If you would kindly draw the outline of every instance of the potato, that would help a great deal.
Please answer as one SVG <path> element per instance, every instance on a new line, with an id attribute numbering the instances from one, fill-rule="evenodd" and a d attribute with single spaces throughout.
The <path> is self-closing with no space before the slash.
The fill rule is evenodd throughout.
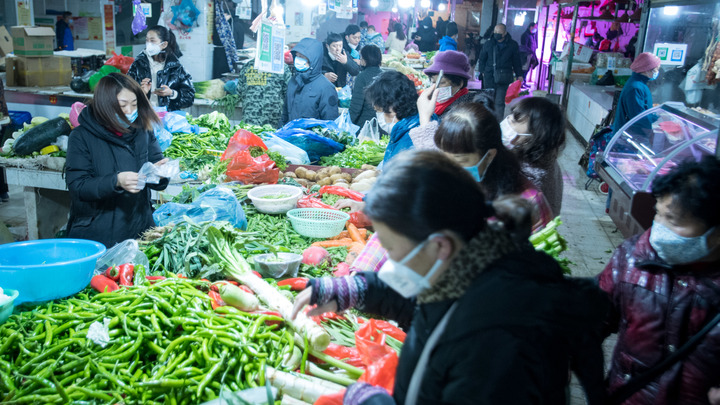
<path id="1" fill-rule="evenodd" d="M 331 177 L 326 177 L 317 182 L 317 185 L 321 186 L 325 186 L 332 185 L 332 180 L 329 178 Z"/>
<path id="2" fill-rule="evenodd" d="M 295 171 L 296 178 L 303 179 L 307 178 L 306 177 L 307 169 L 303 167 L 298 167 Z"/>
<path id="3" fill-rule="evenodd" d="M 335 174 L 330 177 L 330 178 L 333 182 L 338 180 L 341 179 L 342 179 L 349 183 L 350 181 L 351 183 L 352 177 L 347 173 L 341 173 L 339 174 Z"/>
<path id="4" fill-rule="evenodd" d="M 349 184 L 346 180 L 342 179 L 339 179 L 335 181 L 334 180 L 333 185 L 344 184 L 348 184 L 349 186 Z"/>
<path id="5" fill-rule="evenodd" d="M 323 168 L 317 172 L 317 178 L 318 180 L 322 179 L 331 175 L 330 170 L 329 168 Z"/>
<path id="6" fill-rule="evenodd" d="M 366 164 L 361 166 L 361 170 L 375 170 L 377 169 L 376 166 L 374 166 Z"/>
<path id="7" fill-rule="evenodd" d="M 331 166 L 329 168 L 331 175 L 335 174 L 339 174 L 342 173 L 342 169 L 340 167 L 336 166 Z"/>
<path id="8" fill-rule="evenodd" d="M 295 180 L 297 181 L 297 183 L 304 187 L 308 187 L 310 186 L 310 182 L 308 180 L 299 178 Z"/>
<path id="9" fill-rule="evenodd" d="M 305 173 L 306 176 L 304 177 L 308 180 L 309 180 L 313 181 L 317 179 L 317 174 L 315 171 L 311 170 L 307 170 Z"/>
<path id="10" fill-rule="evenodd" d="M 339 183 L 335 183 L 334 186 L 345 188 L 349 188 L 349 185 L 345 182 L 337 182 Z"/>

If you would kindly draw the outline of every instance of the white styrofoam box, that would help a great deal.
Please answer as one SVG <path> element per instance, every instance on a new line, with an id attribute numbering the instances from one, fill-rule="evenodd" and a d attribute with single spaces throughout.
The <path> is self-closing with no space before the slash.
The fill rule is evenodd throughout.
<path id="1" fill-rule="evenodd" d="M 574 46 L 574 53 L 573 57 L 574 61 L 582 62 L 587 63 L 592 56 L 593 52 L 592 48 L 585 46 L 581 44 L 575 43 Z M 563 47 L 563 50 L 560 59 L 567 59 L 569 56 L 569 48 L 570 42 L 566 42 Z"/>

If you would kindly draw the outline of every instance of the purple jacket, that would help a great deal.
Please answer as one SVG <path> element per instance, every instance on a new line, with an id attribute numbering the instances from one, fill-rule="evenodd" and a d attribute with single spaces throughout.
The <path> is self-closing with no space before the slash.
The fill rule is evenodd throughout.
<path id="1" fill-rule="evenodd" d="M 602 273 L 598 276 L 600 288 L 609 294 L 614 309 L 609 324 L 609 333 L 618 332 L 618 340 L 612 359 L 607 383 L 611 394 L 631 378 L 643 373 L 679 348 L 706 325 L 720 310 L 720 262 L 677 266 L 670 266 L 659 257 L 649 243 L 650 229 L 643 234 L 629 239 L 616 249 L 610 262 Z M 628 399 L 624 404 L 681 404 L 685 405 L 708 404 L 707 392 L 710 388 L 720 384 L 720 326 L 715 326 L 703 339 L 688 356 L 668 369 L 665 373 Z M 706 282 L 714 284 L 716 289 L 706 286 Z"/>

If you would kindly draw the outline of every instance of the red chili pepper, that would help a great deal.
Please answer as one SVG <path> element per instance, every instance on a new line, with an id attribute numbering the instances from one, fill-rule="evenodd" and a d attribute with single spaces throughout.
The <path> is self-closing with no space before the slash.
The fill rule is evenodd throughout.
<path id="1" fill-rule="evenodd" d="M 187 279 L 187 277 L 181 274 L 178 274 L 176 275 L 178 278 Z"/>
<path id="2" fill-rule="evenodd" d="M 276 284 L 279 286 L 290 286 L 293 291 L 301 291 L 305 289 L 309 280 L 309 279 L 301 277 L 291 278 L 280 281 Z"/>
<path id="3" fill-rule="evenodd" d="M 227 280 L 223 281 L 233 285 L 238 286 L 239 286 L 239 283 L 237 281 L 229 280 Z"/>
<path id="4" fill-rule="evenodd" d="M 107 269 L 104 273 L 104 275 L 114 281 L 118 281 L 119 279 L 119 270 L 117 266 L 112 266 L 107 268 Z"/>
<path id="5" fill-rule="evenodd" d="M 248 287 L 244 285 L 239 285 L 238 287 L 242 290 L 250 294 L 255 295 L 254 291 L 252 290 Z"/>
<path id="6" fill-rule="evenodd" d="M 119 270 L 119 284 L 123 286 L 133 286 L 134 269 L 134 265 L 130 263 L 126 263 L 119 266 L 117 266 Z"/>
<path id="7" fill-rule="evenodd" d="M 275 316 L 281 318 L 282 318 L 282 316 L 279 312 L 271 311 L 254 311 L 250 313 L 256 314 L 265 315 Z M 266 320 L 265 323 L 266 326 L 278 325 L 282 325 L 283 321 L 270 320 Z"/>
<path id="8" fill-rule="evenodd" d="M 97 291 L 102 293 L 105 292 L 112 292 L 118 290 L 119 286 L 111 279 L 103 275 L 95 275 L 91 280 L 91 287 Z"/>
<path id="9" fill-rule="evenodd" d="M 263 278 L 261 274 L 260 273 L 256 271 L 252 271 L 252 273 L 256 275 L 257 277 L 262 278 Z"/>
<path id="10" fill-rule="evenodd" d="M 146 279 L 152 284 L 153 284 L 158 281 L 164 280 L 167 278 L 163 276 L 146 276 Z"/>
<path id="11" fill-rule="evenodd" d="M 212 300 L 211 304 L 213 309 L 214 310 L 219 307 L 228 305 L 222 300 L 222 299 L 219 293 L 214 291 L 209 291 L 208 294 Z"/>
<path id="12" fill-rule="evenodd" d="M 203 279 L 205 278 L 198 280 L 200 281 L 209 283 L 211 282 L 207 279 Z"/>

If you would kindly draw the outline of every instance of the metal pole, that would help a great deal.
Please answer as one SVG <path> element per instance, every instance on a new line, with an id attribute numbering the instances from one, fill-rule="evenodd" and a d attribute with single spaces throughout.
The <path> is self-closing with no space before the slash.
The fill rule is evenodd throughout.
<path id="1" fill-rule="evenodd" d="M 452 0 L 451 3 L 451 10 L 450 21 L 455 21 L 455 20 L 456 0 Z"/>
<path id="2" fill-rule="evenodd" d="M 560 29 L 560 25 L 562 8 L 558 1 L 558 8 L 556 16 L 555 29 L 554 39 L 550 46 L 554 48 L 551 51 L 551 62 L 554 55 L 554 53 L 557 47 L 557 42 Z M 551 71 L 549 83 L 549 89 L 548 87 L 549 94 L 554 94 L 554 71 Z"/>
<path id="3" fill-rule="evenodd" d="M 577 2 L 575 6 L 572 23 L 571 25 L 570 42 L 568 46 L 568 59 L 565 74 L 565 78 L 563 91 L 563 95 L 561 101 L 561 105 L 566 110 L 567 101 L 569 93 L 570 83 L 570 78 L 572 71 L 572 66 L 574 54 L 575 42 L 574 44 L 576 26 L 578 15 L 579 9 L 579 5 Z"/>
<path id="4" fill-rule="evenodd" d="M 544 6 L 546 10 L 545 21 L 543 33 L 543 38 L 541 48 L 540 69 L 538 69 L 537 77 L 538 85 L 538 90 L 542 90 L 542 85 L 539 80 L 541 76 L 542 70 L 544 63 L 544 59 L 546 40 L 546 33 L 549 21 L 550 5 Z M 548 68 L 548 77 L 549 75 L 549 66 Z"/>

